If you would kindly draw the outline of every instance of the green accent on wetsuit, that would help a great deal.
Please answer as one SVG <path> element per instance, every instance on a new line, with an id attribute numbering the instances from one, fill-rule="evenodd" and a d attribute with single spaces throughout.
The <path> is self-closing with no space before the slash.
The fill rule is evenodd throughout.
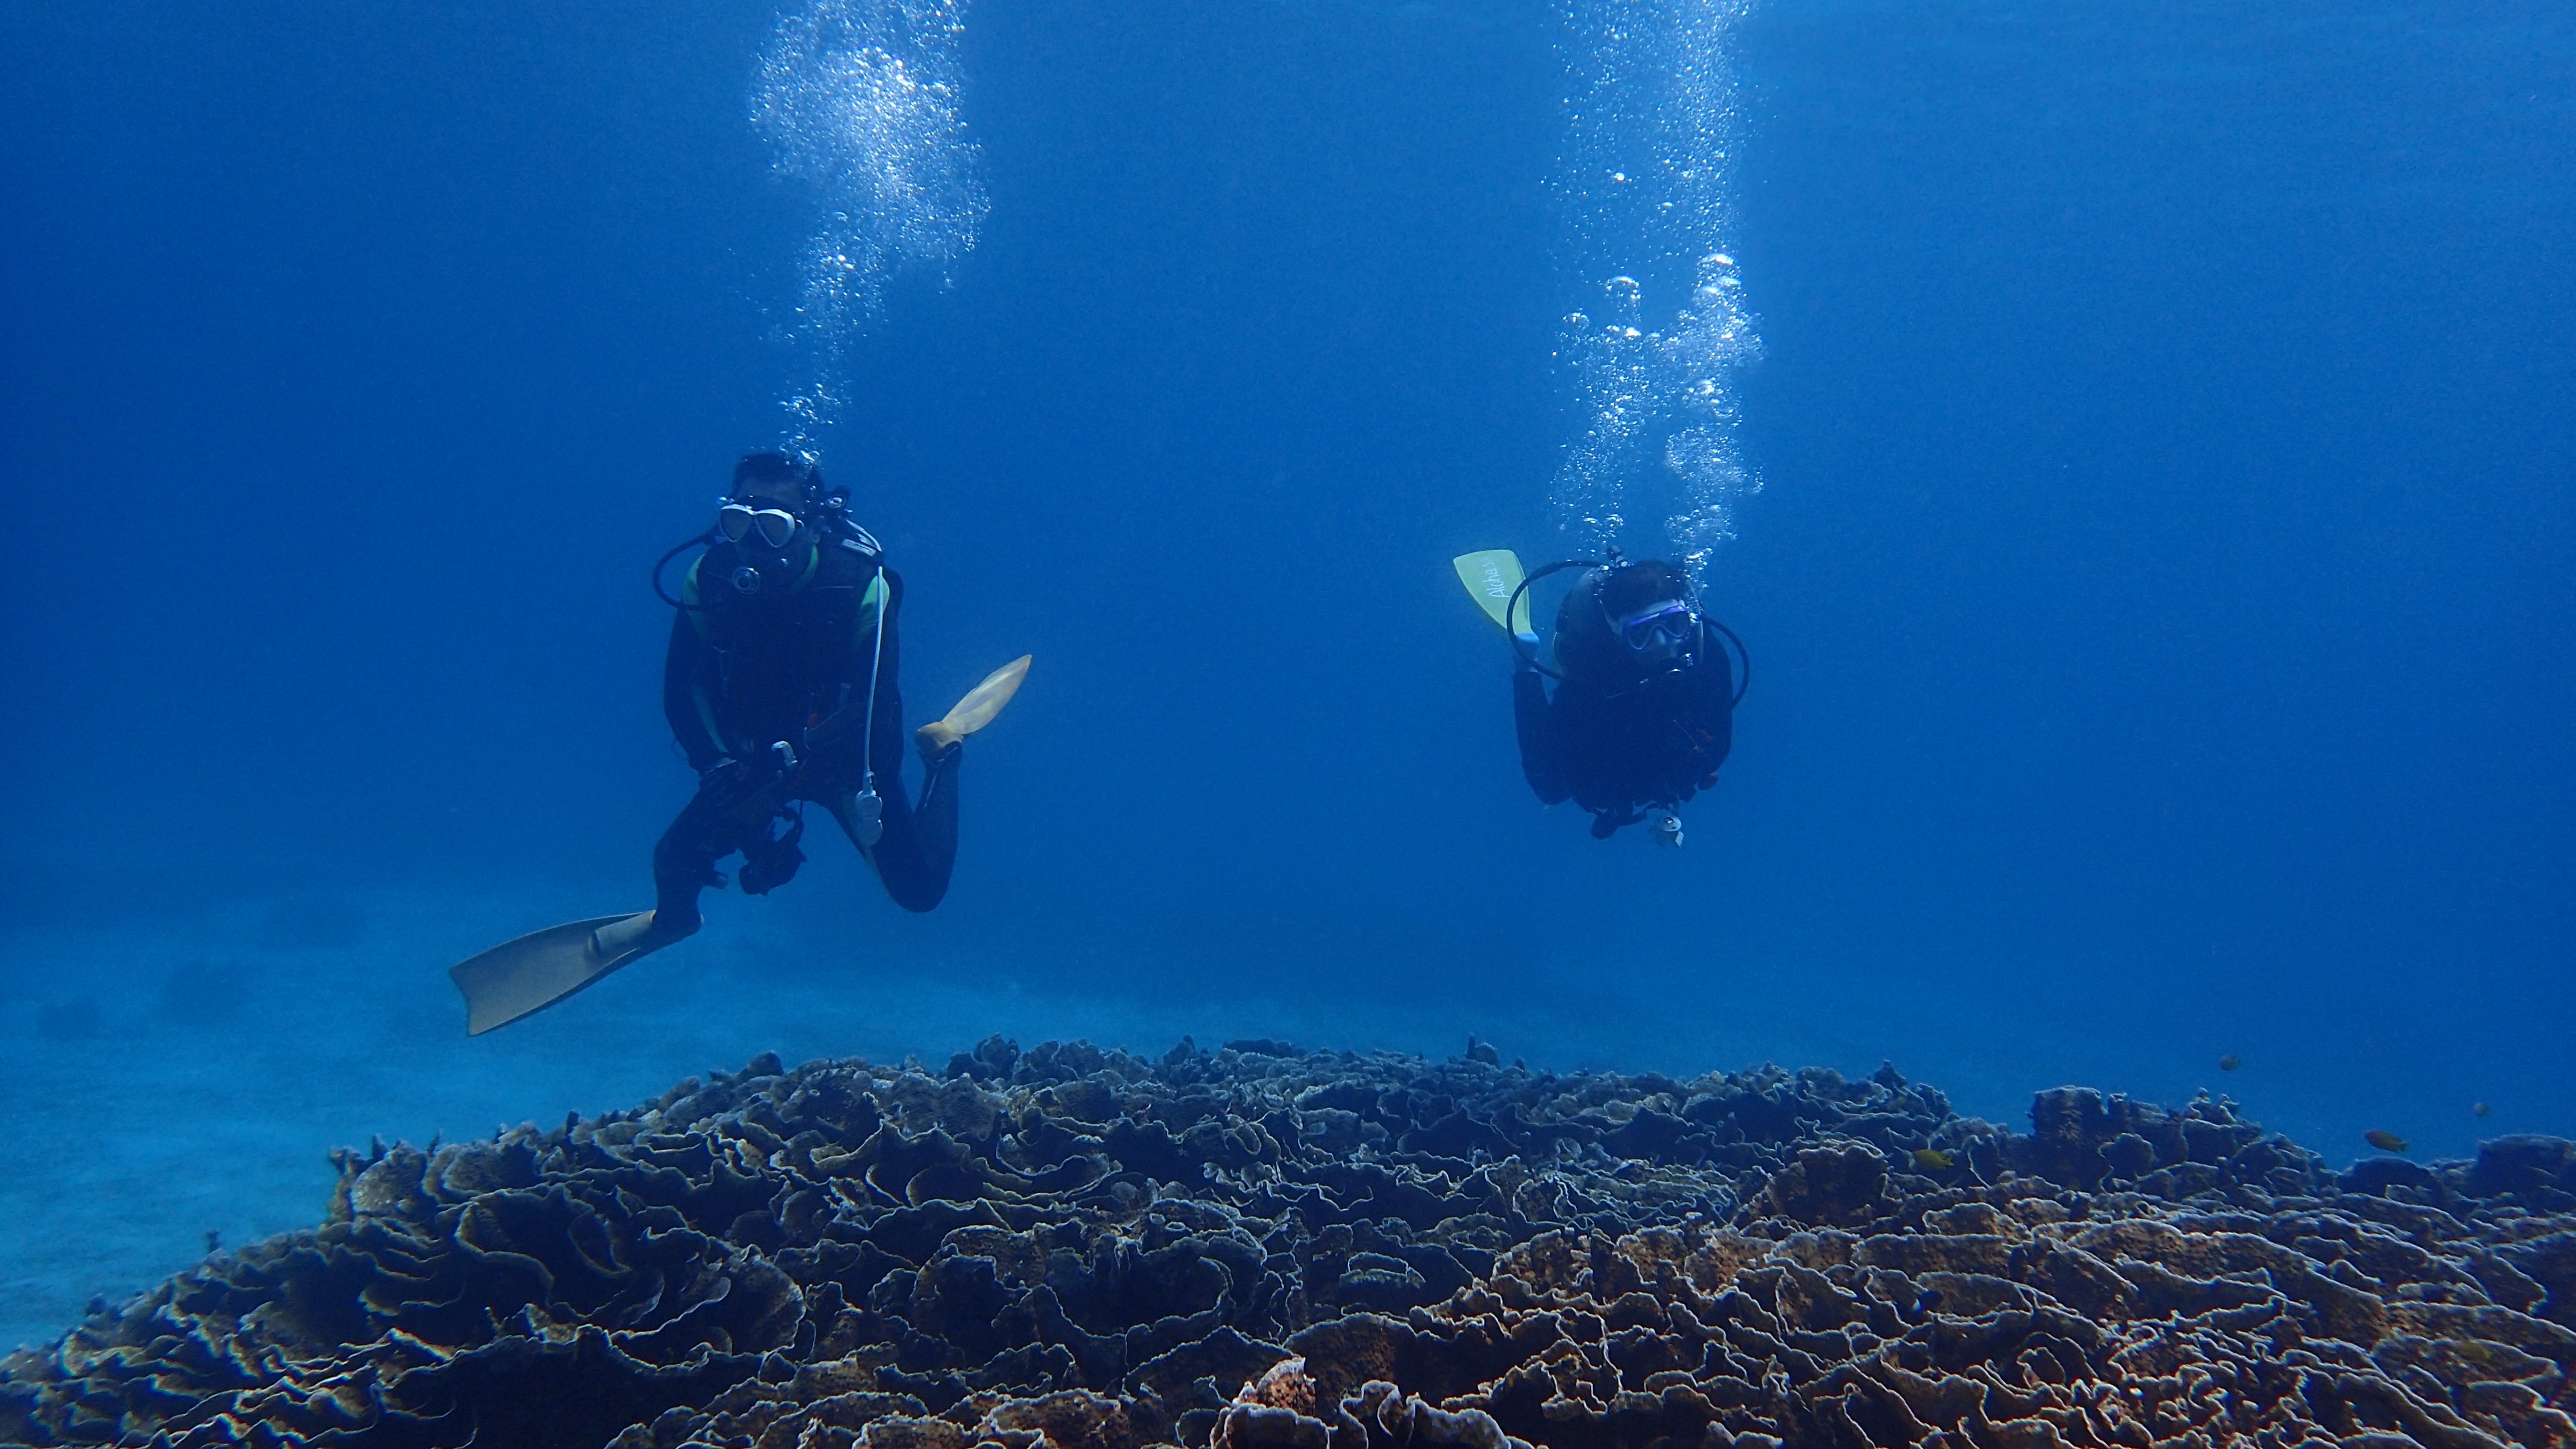
<path id="1" fill-rule="evenodd" d="M 869 585 L 861 595 L 854 619 L 854 640 L 867 641 L 873 656 L 876 614 L 884 605 L 889 593 L 884 572 L 880 569 L 873 573 Z"/>
<path id="2" fill-rule="evenodd" d="M 698 561 L 693 561 L 682 582 L 680 593 L 684 616 L 689 619 L 701 638 L 712 640 L 711 627 L 701 601 L 698 570 L 704 559 L 703 554 Z M 726 737 L 717 720 L 714 703 L 700 683 L 693 681 L 690 686 L 690 697 L 708 739 L 720 749 L 730 752 L 736 748 Z"/>
<path id="3" fill-rule="evenodd" d="M 758 743 L 730 737 L 719 725 L 715 699 L 709 694 L 704 677 L 691 678 L 688 690 L 691 706 L 709 741 L 724 753 L 739 758 L 759 749 Z M 873 659 L 876 615 L 889 594 L 883 568 L 874 569 L 855 609 L 851 646 Z M 714 643 L 714 624 L 705 605 L 700 573 L 706 554 L 691 563 L 681 582 L 678 596 L 683 606 L 681 612 L 701 639 Z M 807 563 L 799 576 L 781 590 L 792 595 L 809 588 L 821 568 L 822 548 L 809 545 Z"/>

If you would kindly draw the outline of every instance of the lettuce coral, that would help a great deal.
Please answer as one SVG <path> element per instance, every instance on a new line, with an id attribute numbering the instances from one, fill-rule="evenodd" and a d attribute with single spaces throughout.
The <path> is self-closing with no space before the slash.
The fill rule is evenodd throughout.
<path id="1" fill-rule="evenodd" d="M 324 1225 L 220 1256 L 0 1367 L 0 1440 L 32 1444 L 559 1444 L 909 1449 L 1396 1449 L 1698 1449 L 1750 1445 L 2576 1445 L 2576 1149 L 2554 1138 L 2498 1138 L 2473 1162 L 2346 1176 L 2208 1098 L 2174 1111 L 2072 1088 L 2040 1094 L 2026 1135 L 1954 1115 L 1941 1095 L 1884 1070 L 1867 1081 L 1775 1069 L 1695 1078 L 1530 1072 L 1481 1050 L 1441 1064 L 1393 1054 L 1305 1053 L 1266 1039 L 1148 1058 L 1074 1042 L 1019 1049 L 996 1038 L 938 1071 L 840 1060 L 691 1079 L 640 1110 L 435 1148 L 346 1153 Z"/>

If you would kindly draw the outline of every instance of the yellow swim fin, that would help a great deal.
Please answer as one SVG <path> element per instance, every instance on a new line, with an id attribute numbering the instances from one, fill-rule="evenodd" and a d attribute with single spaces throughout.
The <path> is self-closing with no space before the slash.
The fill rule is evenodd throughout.
<path id="1" fill-rule="evenodd" d="M 615 971 L 694 932 L 658 935 L 651 930 L 653 911 L 570 922 L 513 939 L 451 967 L 450 975 L 467 1002 L 469 1035 L 479 1035 L 518 1020 L 590 986 Z"/>
<path id="2" fill-rule="evenodd" d="M 1012 699 L 1028 672 L 1033 656 L 1024 655 L 992 672 L 962 698 L 943 718 L 920 727 L 916 732 L 916 740 L 927 753 L 942 750 L 989 725 Z"/>
<path id="3" fill-rule="evenodd" d="M 1529 597 L 1524 591 L 1516 608 L 1511 601 L 1524 580 L 1523 565 L 1512 550 L 1486 550 L 1459 556 L 1452 561 L 1459 579 L 1493 624 L 1526 643 L 1534 646 L 1538 640 L 1531 622 Z M 1506 621 L 1505 609 L 1513 608 L 1514 618 Z"/>

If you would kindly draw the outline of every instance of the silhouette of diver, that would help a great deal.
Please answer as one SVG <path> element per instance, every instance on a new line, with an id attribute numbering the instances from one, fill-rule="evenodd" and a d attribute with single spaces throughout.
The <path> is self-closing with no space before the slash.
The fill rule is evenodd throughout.
<path id="1" fill-rule="evenodd" d="M 1623 561 L 1614 551 L 1608 563 L 1590 566 L 1559 606 L 1553 646 L 1558 668 L 1551 671 L 1518 643 L 1512 695 L 1525 779 L 1543 803 L 1572 799 L 1594 816 L 1590 833 L 1601 840 L 1655 812 L 1657 840 L 1677 846 L 1682 840 L 1677 810 L 1700 790 L 1712 787 L 1731 746 L 1733 706 L 1742 694 L 1720 638 L 1734 635 L 1706 615 L 1684 571 L 1664 561 Z M 1583 567 L 1589 560 L 1540 568 L 1530 581 L 1563 567 Z M 1552 698 L 1544 677 L 1558 680 Z"/>
<path id="2" fill-rule="evenodd" d="M 765 894 L 790 881 L 802 863 L 802 804 L 822 804 L 875 870 L 891 899 L 909 911 L 928 912 L 941 902 L 951 878 L 958 840 L 958 774 L 966 729 L 938 720 L 914 733 L 926 773 L 917 802 L 902 790 L 903 716 L 898 677 L 902 578 L 885 564 L 881 547 L 848 513 L 846 492 L 827 489 L 819 468 L 780 451 L 743 456 L 704 552 L 681 580 L 666 659 L 663 710 L 700 784 L 653 851 L 656 906 L 646 919 L 601 929 L 600 953 L 683 938 L 699 928 L 699 891 L 724 884 L 715 864 L 738 851 L 744 859 L 736 880 L 748 894 Z"/>
<path id="3" fill-rule="evenodd" d="M 489 1032 L 563 999 L 701 928 L 698 894 L 724 882 L 716 863 L 739 851 L 743 890 L 762 895 L 791 880 L 802 863 L 803 804 L 822 804 L 873 867 L 891 898 L 909 911 L 929 911 L 945 897 L 958 839 L 958 777 L 965 737 L 991 722 L 1015 692 L 1030 663 L 1025 655 L 991 674 L 943 717 L 912 732 L 926 772 L 918 800 L 904 796 L 898 617 L 905 592 L 875 539 L 848 515 L 846 491 L 828 489 L 818 467 L 781 452 L 757 452 L 740 458 L 713 527 L 666 552 L 654 567 L 654 589 L 676 611 L 666 657 L 664 703 L 667 719 L 700 784 L 653 851 L 656 905 L 649 911 L 570 922 L 506 942 L 450 968 L 468 1007 L 468 1033 Z M 662 592 L 662 571 L 684 550 L 704 546 L 674 595 Z"/>

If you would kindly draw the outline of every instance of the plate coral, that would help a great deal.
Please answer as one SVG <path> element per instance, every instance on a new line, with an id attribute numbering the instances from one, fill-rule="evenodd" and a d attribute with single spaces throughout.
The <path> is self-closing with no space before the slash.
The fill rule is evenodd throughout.
<path id="1" fill-rule="evenodd" d="M 2491 1140 L 2471 1162 L 2366 1161 L 2345 1174 L 2209 1097 L 2172 1110 L 2069 1087 L 2038 1096 L 2025 1134 L 1953 1114 L 1942 1095 L 1885 1069 L 1866 1080 L 1775 1069 L 1700 1077 L 1532 1072 L 1478 1045 L 1447 1063 L 1246 1041 L 1148 1058 L 1074 1042 L 1022 1050 L 996 1037 L 937 1071 L 840 1060 L 691 1079 L 642 1109 L 446 1146 L 346 1153 L 324 1225 L 218 1256 L 0 1369 L 0 1439 L 11 1443 L 733 1446 L 904 1449 L 1400 1449 L 1713 1449 L 1767 1446 L 2576 1445 L 2576 1144 L 2535 1136 Z"/>

